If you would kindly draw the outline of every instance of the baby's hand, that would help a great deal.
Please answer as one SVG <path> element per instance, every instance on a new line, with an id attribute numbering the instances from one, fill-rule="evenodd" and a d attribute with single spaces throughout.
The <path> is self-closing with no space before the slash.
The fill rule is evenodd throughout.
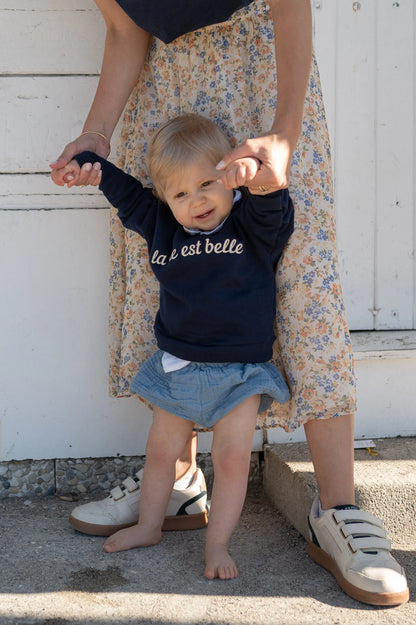
<path id="1" fill-rule="evenodd" d="M 75 155 L 80 154 L 85 151 L 90 151 L 104 158 L 108 157 L 110 150 L 110 146 L 108 140 L 103 135 L 94 133 L 83 133 L 74 140 L 67 144 L 62 153 L 55 161 L 49 164 L 52 170 L 51 175 L 53 182 L 59 186 L 65 186 L 65 184 L 70 183 L 69 187 L 75 185 L 98 184 L 94 171 L 91 181 L 84 179 L 81 183 L 79 180 L 79 174 L 80 170 L 78 164 L 72 169 L 73 163 L 71 162 Z M 69 173 L 73 170 L 73 175 Z M 69 168 L 70 162 L 72 167 Z"/>
<path id="2" fill-rule="evenodd" d="M 218 180 L 223 183 L 227 189 L 232 189 L 241 186 L 249 186 L 249 184 L 255 177 L 260 166 L 260 161 L 254 157 L 245 157 L 232 161 L 224 171 Z"/>
<path id="3" fill-rule="evenodd" d="M 75 159 L 72 159 L 64 168 L 66 172 L 65 179 L 67 182 L 67 187 L 70 188 L 73 186 L 85 186 L 89 185 L 98 186 L 101 180 L 101 165 L 99 162 L 93 163 L 85 163 L 81 168 Z"/>

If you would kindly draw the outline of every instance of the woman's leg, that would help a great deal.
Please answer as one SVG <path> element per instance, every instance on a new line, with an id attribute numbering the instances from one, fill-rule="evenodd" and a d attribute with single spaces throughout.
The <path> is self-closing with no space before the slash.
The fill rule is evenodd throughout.
<path id="1" fill-rule="evenodd" d="M 214 480 L 209 521 L 206 540 L 205 555 L 206 564 L 205 573 L 206 577 L 210 579 L 217 577 L 224 579 L 230 579 L 238 576 L 238 570 L 228 551 L 228 546 L 231 535 L 239 519 L 246 495 L 248 474 L 249 470 L 253 435 L 259 406 L 259 396 L 255 395 L 246 399 L 238 406 L 231 411 L 215 425 L 213 441 L 211 453 L 214 467 Z"/>
<path id="2" fill-rule="evenodd" d="M 354 461 L 354 414 L 350 414 L 323 420 L 319 419 L 309 421 L 304 427 L 315 471 L 322 508 L 327 509 L 332 508 L 337 505 L 350 504 L 355 504 L 354 479 L 353 469 Z"/>
<path id="3" fill-rule="evenodd" d="M 104 550 L 111 553 L 130 549 L 136 547 L 143 547 L 155 544 L 161 540 L 163 523 L 175 479 L 175 463 L 184 446 L 185 441 L 190 437 L 194 424 L 155 406 L 152 426 L 150 430 L 146 450 L 146 462 L 144 470 L 141 491 L 141 504 L 138 524 L 120 531 L 108 538 L 104 545 Z"/>
<path id="4" fill-rule="evenodd" d="M 409 592 L 405 572 L 390 553 L 390 541 L 386 540 L 381 520 L 355 507 L 353 471 L 353 415 L 349 414 L 331 419 L 311 421 L 304 425 L 315 469 L 321 503 L 321 510 L 315 499 L 309 517 L 310 539 L 308 546 L 308 554 L 312 559 L 332 573 L 343 590 L 352 597 L 362 602 L 373 605 L 390 606 L 398 605 L 408 600 Z"/>

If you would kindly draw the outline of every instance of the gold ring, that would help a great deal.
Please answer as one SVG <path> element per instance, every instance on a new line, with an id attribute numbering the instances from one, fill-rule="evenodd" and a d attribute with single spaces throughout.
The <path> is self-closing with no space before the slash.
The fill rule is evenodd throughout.
<path id="1" fill-rule="evenodd" d="M 259 186 L 258 189 L 260 192 L 266 192 L 268 191 L 268 187 L 264 186 Z"/>

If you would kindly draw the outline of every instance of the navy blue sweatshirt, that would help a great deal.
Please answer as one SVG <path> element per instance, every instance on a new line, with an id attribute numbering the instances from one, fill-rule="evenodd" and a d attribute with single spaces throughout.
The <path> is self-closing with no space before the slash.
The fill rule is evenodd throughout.
<path id="1" fill-rule="evenodd" d="M 199 29 L 206 26 L 226 21 L 237 10 L 249 4 L 254 0 L 150 0 L 116 0 L 120 6 L 138 26 L 167 43 L 186 33 Z"/>
<path id="2" fill-rule="evenodd" d="M 118 209 L 118 214 L 125 227 L 138 233 L 146 239 L 151 267 L 160 283 L 160 308 L 156 317 L 154 329 L 159 348 L 183 359 L 195 362 L 265 362 L 271 359 L 273 346 L 276 291 L 275 272 L 277 262 L 288 239 L 293 231 L 294 210 L 287 188 L 264 196 L 250 195 L 246 190 L 242 198 L 234 204 L 231 212 L 220 229 L 212 234 L 189 234 L 175 219 L 169 207 L 154 196 L 151 189 L 143 187 L 140 182 L 105 160 L 90 152 L 85 152 L 76 157 L 79 164 L 100 161 L 102 169 L 101 190 L 112 205 Z"/>

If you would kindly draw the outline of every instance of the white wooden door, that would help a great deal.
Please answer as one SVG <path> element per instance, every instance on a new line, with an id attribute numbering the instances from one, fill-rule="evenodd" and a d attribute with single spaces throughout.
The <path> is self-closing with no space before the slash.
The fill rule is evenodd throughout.
<path id="1" fill-rule="evenodd" d="M 340 264 L 349 321 L 351 329 L 415 329 L 415 82 L 415 0 L 312 0 L 315 47 L 320 67 L 333 150 Z"/>

